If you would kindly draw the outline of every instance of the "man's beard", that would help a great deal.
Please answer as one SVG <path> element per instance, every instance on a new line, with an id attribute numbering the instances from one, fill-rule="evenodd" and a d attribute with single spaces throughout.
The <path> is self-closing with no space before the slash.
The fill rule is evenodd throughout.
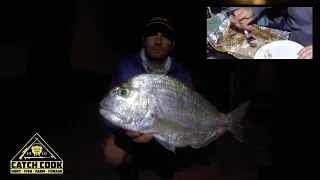
<path id="1" fill-rule="evenodd" d="M 169 54 L 170 53 L 165 53 L 165 54 L 159 57 L 154 57 L 147 51 L 146 50 L 145 54 L 148 60 L 152 62 L 159 62 L 159 63 L 163 62 L 168 58 Z"/>

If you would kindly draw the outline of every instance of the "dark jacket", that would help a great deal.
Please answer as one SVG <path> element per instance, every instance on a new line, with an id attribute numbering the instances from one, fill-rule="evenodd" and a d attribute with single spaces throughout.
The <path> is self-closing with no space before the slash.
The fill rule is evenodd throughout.
<path id="1" fill-rule="evenodd" d="M 176 154 L 169 151 L 163 147 L 154 139 L 150 142 L 145 144 L 134 143 L 129 137 L 125 135 L 126 131 L 109 123 L 107 128 L 111 134 L 115 135 L 115 143 L 117 146 L 130 154 L 132 158 L 132 162 L 133 166 L 137 169 L 143 170 L 148 169 L 152 170 L 156 172 L 161 176 L 167 178 L 172 176 L 174 171 L 188 165 L 191 161 L 187 160 L 192 156 L 187 154 L 192 151 L 191 148 L 177 149 Z M 110 84 L 110 89 L 120 84 L 137 75 L 147 73 L 143 67 L 142 60 L 140 56 L 140 51 L 132 57 L 125 59 L 120 62 L 117 73 L 113 77 Z M 171 64 L 170 69 L 167 75 L 177 79 L 192 89 L 194 89 L 191 80 L 191 78 L 187 70 L 179 64 L 171 57 Z"/>
<path id="2" fill-rule="evenodd" d="M 289 39 L 298 43 L 304 46 L 312 45 L 313 33 L 312 34 L 313 24 L 313 8 L 311 7 L 288 7 L 287 9 L 288 13 L 288 17 L 285 18 L 285 20 L 283 29 L 291 32 Z M 268 7 L 253 7 L 254 16 L 259 18 L 260 13 L 265 9 Z"/>

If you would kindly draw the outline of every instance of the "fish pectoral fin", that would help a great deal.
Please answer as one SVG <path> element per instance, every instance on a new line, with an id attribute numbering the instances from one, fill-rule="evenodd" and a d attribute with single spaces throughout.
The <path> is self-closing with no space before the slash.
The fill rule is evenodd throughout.
<path id="1" fill-rule="evenodd" d="M 174 133 L 179 132 L 184 133 L 182 132 L 187 132 L 188 130 L 187 128 L 173 121 L 158 117 L 157 116 L 156 121 L 154 127 L 154 129 L 158 132 Z"/>
<path id="2" fill-rule="evenodd" d="M 167 133 L 165 134 L 170 134 L 183 133 L 183 134 L 188 133 L 188 129 L 177 123 L 166 119 L 157 117 L 156 120 L 154 127 L 154 133 L 155 131 L 154 137 L 162 146 L 169 150 L 173 152 L 175 152 L 176 149 L 174 145 L 169 144 L 163 136 L 159 135 L 160 134 L 163 132 Z"/>
<path id="3" fill-rule="evenodd" d="M 150 113 L 147 114 L 149 115 L 153 118 L 163 117 L 162 113 L 162 109 L 158 98 L 151 94 L 150 96 L 149 94 L 148 103 L 149 108 L 148 106 L 149 110 L 150 108 Z"/>
<path id="4" fill-rule="evenodd" d="M 154 137 L 162 146 L 171 151 L 175 153 L 175 147 L 167 142 L 167 141 L 164 140 L 166 139 L 159 135 L 154 135 Z"/>
<path id="5" fill-rule="evenodd" d="M 163 117 L 163 113 L 162 108 L 160 102 L 158 98 L 155 98 L 157 111 L 158 117 Z"/>
<path id="6" fill-rule="evenodd" d="M 200 144 L 196 145 L 191 145 L 192 148 L 197 149 L 204 147 L 208 145 L 214 141 L 219 138 L 219 137 L 222 133 L 215 132 L 215 133 L 205 140 Z"/>

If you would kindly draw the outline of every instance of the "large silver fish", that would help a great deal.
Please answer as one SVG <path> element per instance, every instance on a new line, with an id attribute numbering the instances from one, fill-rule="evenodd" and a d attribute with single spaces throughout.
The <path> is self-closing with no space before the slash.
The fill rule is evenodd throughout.
<path id="1" fill-rule="evenodd" d="M 238 140 L 243 141 L 242 127 L 239 123 L 246 111 L 249 102 L 246 102 L 230 113 L 226 115 L 221 114 L 218 110 L 200 95 L 187 87 L 177 80 L 166 75 L 154 74 L 142 74 L 134 77 L 122 84 L 112 89 L 104 99 L 100 103 L 100 113 L 105 120 L 109 121 L 115 125 L 127 130 L 141 133 L 152 134 L 155 139 L 166 148 L 174 152 L 176 147 L 183 147 L 190 146 L 196 149 L 207 145 L 217 139 L 221 135 L 215 130 L 218 128 L 225 128 L 231 132 Z"/>

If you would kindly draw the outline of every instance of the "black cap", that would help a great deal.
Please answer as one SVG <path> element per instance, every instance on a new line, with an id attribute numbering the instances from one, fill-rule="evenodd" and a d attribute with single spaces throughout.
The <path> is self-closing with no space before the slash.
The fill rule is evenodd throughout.
<path id="1" fill-rule="evenodd" d="M 175 40 L 175 30 L 174 30 L 172 25 L 170 21 L 166 18 L 160 17 L 156 17 L 152 19 L 151 20 L 145 27 L 144 30 L 143 38 L 147 37 L 151 34 L 156 32 L 160 32 L 170 40 L 173 41 Z"/>

